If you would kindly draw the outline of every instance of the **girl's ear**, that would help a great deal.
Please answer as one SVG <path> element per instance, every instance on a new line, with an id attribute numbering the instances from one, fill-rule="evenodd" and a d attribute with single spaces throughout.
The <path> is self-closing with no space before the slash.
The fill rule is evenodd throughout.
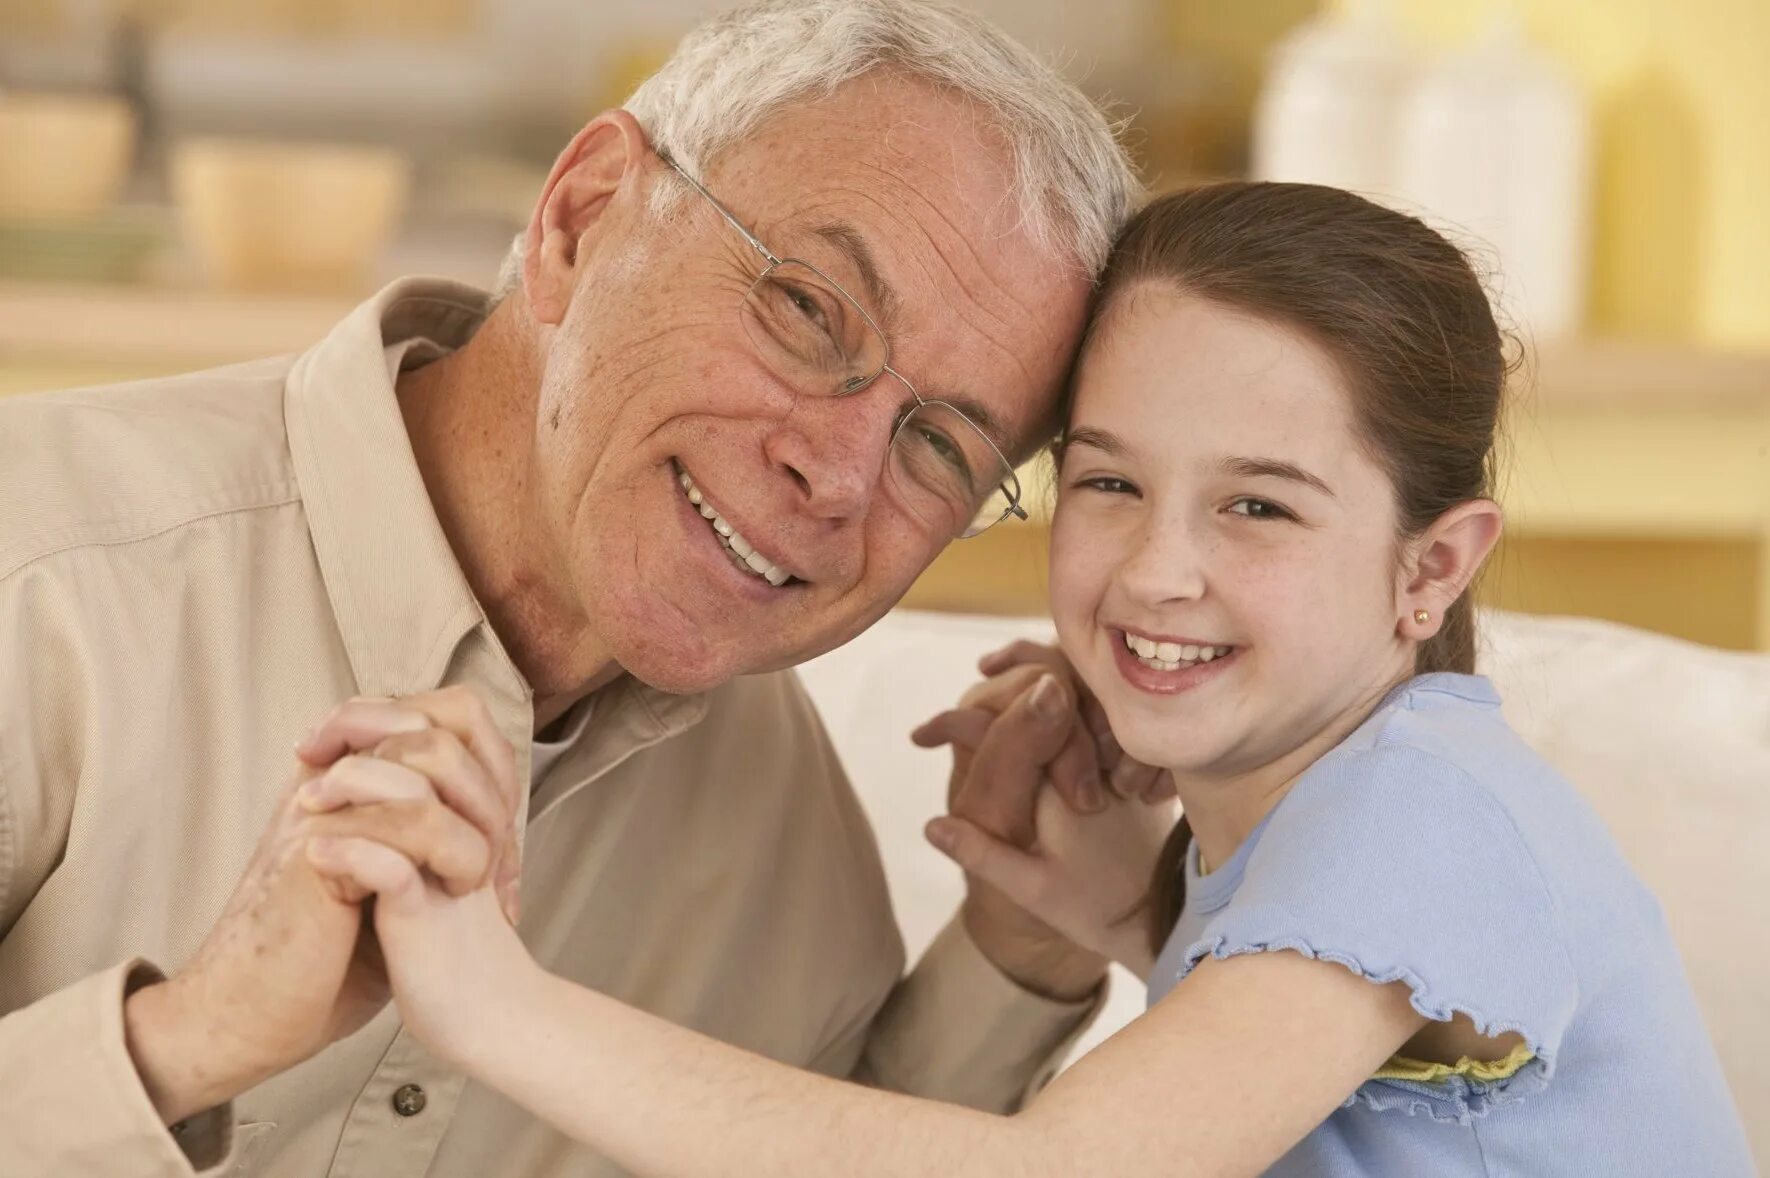
<path id="1" fill-rule="evenodd" d="M 1462 504 L 1441 515 L 1413 545 L 1398 596 L 1398 633 L 1419 642 L 1436 635 L 1450 607 L 1463 595 L 1499 539 L 1503 523 L 1498 505 L 1484 498 Z"/>

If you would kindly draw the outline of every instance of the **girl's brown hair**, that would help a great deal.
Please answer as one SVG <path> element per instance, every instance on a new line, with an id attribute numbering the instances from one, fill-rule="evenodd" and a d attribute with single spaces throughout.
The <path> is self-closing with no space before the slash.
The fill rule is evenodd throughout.
<path id="1" fill-rule="evenodd" d="M 1220 183 L 1162 197 L 1145 208 L 1126 227 L 1103 274 L 1093 331 L 1108 330 L 1114 302 L 1139 284 L 1154 281 L 1300 331 L 1336 361 L 1352 401 L 1357 433 L 1393 483 L 1401 541 L 1416 538 L 1451 507 L 1492 494 L 1494 447 L 1502 397 L 1510 370 L 1505 342 L 1479 279 L 1462 251 L 1420 221 L 1338 189 L 1299 183 Z M 1184 863 L 1192 832 L 1184 816 L 1161 853 L 1149 897 L 1152 945 L 1158 953 L 1178 920 L 1184 899 Z M 1417 649 L 1416 673 L 1475 670 L 1474 604 L 1467 593 L 1446 613 L 1439 631 Z"/>

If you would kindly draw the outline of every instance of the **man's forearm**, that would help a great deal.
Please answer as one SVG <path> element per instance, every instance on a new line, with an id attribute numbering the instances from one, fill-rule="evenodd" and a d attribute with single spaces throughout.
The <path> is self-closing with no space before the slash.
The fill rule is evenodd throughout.
<path id="1" fill-rule="evenodd" d="M 901 979 L 869 1028 L 863 1055 L 854 1072 L 855 1078 L 874 1086 L 1000 1113 L 1015 1112 L 1046 1083 L 1102 1004 L 1105 987 L 1097 976 L 1079 1001 L 1054 1000 L 1015 983 L 972 940 L 962 919 L 955 915 L 906 978 Z"/>
<path id="2" fill-rule="evenodd" d="M 227 1102 L 274 1073 L 274 1069 L 248 1068 L 236 1063 L 228 1046 L 211 1035 L 193 1034 L 175 983 L 161 982 L 141 988 L 128 996 L 124 1005 L 125 1042 L 147 1094 L 167 1126 Z"/>
<path id="3" fill-rule="evenodd" d="M 0 1102 L 0 1174 L 53 1174 L 60 1178 L 185 1178 L 226 1158 L 232 1121 L 225 1107 L 210 1116 L 191 1119 L 188 1132 L 175 1137 L 150 1100 L 126 1044 L 125 1001 L 159 975 L 141 962 L 125 962 L 45 995 L 31 1005 L 0 1016 L 0 1076 L 19 1077 Z"/>
<path id="4" fill-rule="evenodd" d="M 978 918 L 976 906 L 968 899 L 961 910 L 967 933 L 983 954 L 1006 978 L 1037 996 L 1056 1002 L 1080 1002 L 1094 994 L 1106 976 L 1109 964 L 1106 958 L 1070 943 L 1046 937 L 1025 937 L 1001 930 L 998 923 Z"/>

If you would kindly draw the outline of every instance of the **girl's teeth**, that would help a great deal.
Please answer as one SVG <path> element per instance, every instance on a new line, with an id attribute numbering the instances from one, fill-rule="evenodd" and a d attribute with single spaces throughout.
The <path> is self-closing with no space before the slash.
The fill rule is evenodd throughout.
<path id="1" fill-rule="evenodd" d="M 1158 642 L 1125 632 L 1125 645 L 1146 665 L 1161 671 L 1175 671 L 1188 664 L 1201 665 L 1212 661 L 1227 654 L 1231 648 Z"/>

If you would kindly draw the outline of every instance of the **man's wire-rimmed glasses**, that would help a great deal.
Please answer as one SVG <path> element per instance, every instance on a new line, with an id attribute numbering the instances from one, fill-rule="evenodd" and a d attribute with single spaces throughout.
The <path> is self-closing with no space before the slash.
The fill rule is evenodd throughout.
<path id="1" fill-rule="evenodd" d="M 767 263 L 749 287 L 738 311 L 741 327 L 767 367 L 799 395 L 844 397 L 857 394 L 886 374 L 904 387 L 914 402 L 895 427 L 886 455 L 886 469 L 900 497 L 924 524 L 954 538 L 973 537 L 1009 516 L 1026 519 L 1018 476 L 998 445 L 965 412 L 942 400 L 924 397 L 889 363 L 889 344 L 873 316 L 837 282 L 807 260 L 780 257 L 767 247 L 700 182 L 667 154 L 659 156 L 708 202 Z"/>

